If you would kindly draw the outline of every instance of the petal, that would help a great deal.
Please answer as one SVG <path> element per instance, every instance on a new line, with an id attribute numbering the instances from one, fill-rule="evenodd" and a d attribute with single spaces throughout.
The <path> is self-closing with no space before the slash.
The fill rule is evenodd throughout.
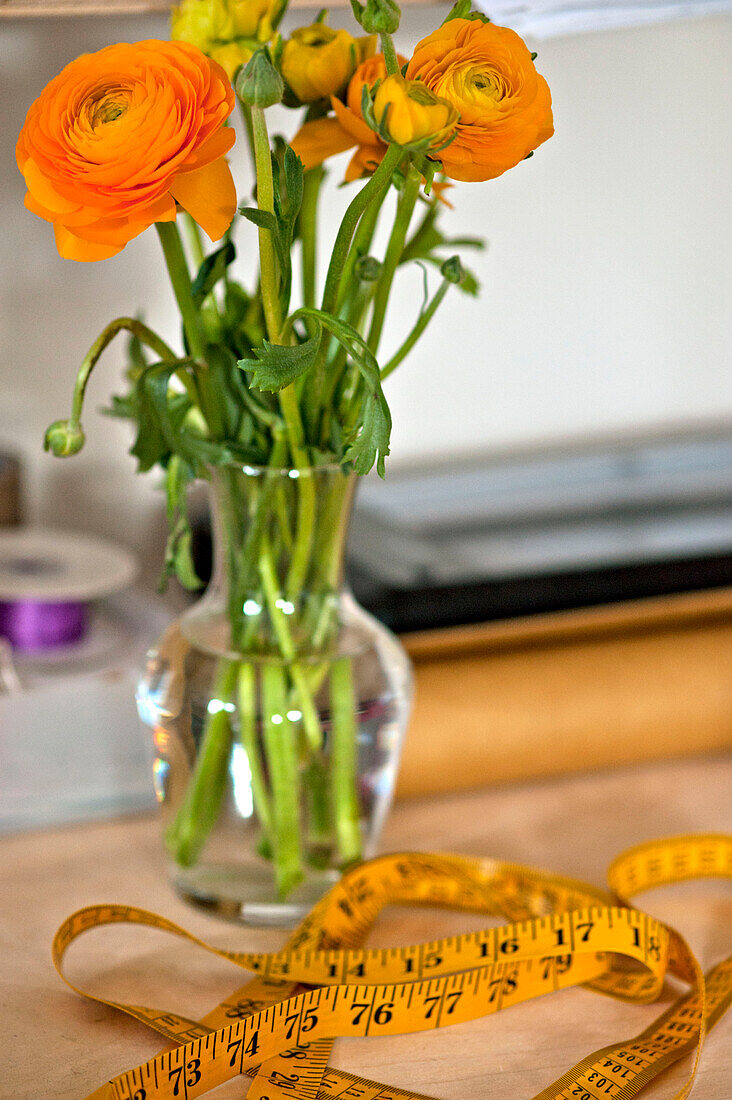
<path id="1" fill-rule="evenodd" d="M 201 227 L 213 242 L 221 239 L 231 224 L 237 207 L 236 189 L 228 163 L 223 157 L 203 167 L 175 176 L 170 187 L 170 193 Z"/>
<path id="2" fill-rule="evenodd" d="M 358 116 L 335 97 L 331 97 L 331 103 L 340 124 L 359 144 L 373 144 L 378 140 L 375 133 L 362 118 Z"/>
<path id="3" fill-rule="evenodd" d="M 24 205 L 30 212 L 49 222 L 53 222 L 54 218 L 54 214 L 36 201 L 31 193 L 27 191 L 24 198 Z"/>
<path id="4" fill-rule="evenodd" d="M 123 246 L 106 245 L 82 240 L 71 233 L 62 225 L 56 223 L 54 230 L 57 248 L 60 255 L 64 258 L 85 262 L 92 262 L 108 258 L 119 253 Z"/>
<path id="5" fill-rule="evenodd" d="M 336 118 L 320 118 L 305 123 L 292 140 L 291 147 L 300 158 L 306 170 L 321 164 L 326 159 L 353 147 L 356 141 L 341 125 Z"/>
<path id="6" fill-rule="evenodd" d="M 351 182 L 375 171 L 383 158 L 387 147 L 384 143 L 365 145 L 359 145 L 347 167 L 343 182 Z"/>
<path id="7" fill-rule="evenodd" d="M 39 204 L 54 213 L 65 213 L 78 210 L 80 204 L 69 200 L 60 195 L 40 170 L 34 159 L 30 158 L 24 163 L 23 172 L 28 189 Z"/>
<path id="8" fill-rule="evenodd" d="M 193 151 L 184 163 L 186 167 L 202 167 L 212 161 L 224 156 L 234 145 L 236 138 L 236 134 L 233 127 L 225 126 L 217 131 L 200 146 Z"/>

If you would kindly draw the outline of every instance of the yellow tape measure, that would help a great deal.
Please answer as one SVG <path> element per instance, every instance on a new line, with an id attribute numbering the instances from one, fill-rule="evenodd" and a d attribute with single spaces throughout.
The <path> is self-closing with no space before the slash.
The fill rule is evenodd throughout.
<path id="1" fill-rule="evenodd" d="M 177 1045 L 100 1087 L 87 1100 L 193 1100 L 238 1075 L 249 1075 L 248 1100 L 337 1100 L 430 1100 L 416 1094 L 327 1068 L 334 1037 L 388 1035 L 430 1030 L 474 1019 L 541 995 L 577 984 L 637 1004 L 657 999 L 667 973 L 687 983 L 691 989 L 638 1036 L 593 1052 L 533 1099 L 539 1100 L 624 1100 L 635 1095 L 674 1061 L 696 1050 L 694 1066 L 674 1100 L 683 1100 L 691 1090 L 705 1033 L 721 1018 L 732 1000 L 732 956 L 704 975 L 680 933 L 629 904 L 630 896 L 653 887 L 701 877 L 732 877 L 732 836 L 700 835 L 653 841 L 630 850 L 613 861 L 608 873 L 610 894 L 581 882 L 515 864 L 455 856 L 407 853 L 378 858 L 347 873 L 312 910 L 278 953 L 242 953 L 215 949 L 164 918 L 133 907 L 100 905 L 78 910 L 63 923 L 53 941 L 53 959 L 61 976 L 64 951 L 83 931 L 120 922 L 144 925 L 182 937 L 254 973 L 255 977 L 198 1022 L 171 1012 L 91 998 L 130 1014 Z M 391 903 L 441 906 L 503 917 L 512 923 L 476 932 L 393 949 L 367 949 L 362 946 L 382 907 Z"/>

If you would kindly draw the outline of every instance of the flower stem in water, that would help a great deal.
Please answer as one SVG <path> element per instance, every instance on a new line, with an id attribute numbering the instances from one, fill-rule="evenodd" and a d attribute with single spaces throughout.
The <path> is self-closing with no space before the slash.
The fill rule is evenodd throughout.
<path id="1" fill-rule="evenodd" d="M 226 708 L 234 692 L 237 674 L 237 662 L 222 661 L 219 665 L 212 698 L 206 718 L 193 772 L 180 808 L 165 833 L 165 842 L 170 855 L 180 866 L 189 867 L 196 863 L 220 812 L 228 777 L 228 765 L 232 741 L 232 730 L 229 712 Z M 210 709 L 214 702 L 218 707 Z"/>
<path id="2" fill-rule="evenodd" d="M 254 806 L 263 835 L 263 847 L 271 852 L 272 844 L 272 815 L 257 735 L 257 698 L 256 675 L 254 666 L 243 660 L 238 666 L 237 691 L 240 742 L 246 753 L 249 765 Z"/>
<path id="3" fill-rule="evenodd" d="M 335 660 L 331 666 L 330 681 L 332 734 L 331 763 L 331 778 L 336 837 L 341 864 L 348 865 L 361 859 L 362 845 L 359 818 L 356 765 L 357 761 L 356 703 L 354 695 L 351 660 L 346 656 Z"/>
<path id="4" fill-rule="evenodd" d="M 296 727 L 287 715 L 287 699 L 285 671 L 278 663 L 264 662 L 261 675 L 264 739 L 272 790 L 272 833 L 276 879 L 279 896 L 284 898 L 302 878 L 299 805 L 299 783 Z"/>

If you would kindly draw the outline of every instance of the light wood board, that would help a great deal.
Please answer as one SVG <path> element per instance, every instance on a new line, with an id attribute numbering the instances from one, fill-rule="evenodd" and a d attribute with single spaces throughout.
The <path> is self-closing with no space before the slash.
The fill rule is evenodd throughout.
<path id="1" fill-rule="evenodd" d="M 229 926 L 190 909 L 172 895 L 165 882 L 156 820 L 146 817 L 23 835 L 0 841 L 0 941 L 3 951 L 0 997 L 4 1044 L 0 1097 L 10 1100 L 81 1100 L 110 1076 L 152 1056 L 161 1046 L 159 1038 L 136 1022 L 72 995 L 54 972 L 50 958 L 50 942 L 57 925 L 74 909 L 93 902 L 120 901 L 153 909 L 222 946 L 272 949 L 282 944 L 282 933 Z M 650 764 L 629 769 L 406 802 L 397 806 L 387 826 L 384 849 L 450 850 L 534 864 L 603 884 L 606 865 L 619 850 L 653 836 L 732 829 L 732 760 L 728 757 Z M 611 1041 L 636 1034 L 658 1014 L 660 1006 L 631 1007 L 580 989 L 541 999 L 476 1022 L 421 1035 L 337 1042 L 332 1064 L 396 1085 L 409 1086 L 445 1100 L 529 1100 L 583 1055 Z M 70 975 L 110 996 L 201 1014 L 242 982 L 243 973 L 213 957 L 158 934 L 118 928 L 96 932 L 70 951 Z M 706 967 L 732 950 L 732 884 L 710 881 L 656 892 L 643 898 L 646 909 L 681 928 Z M 473 916 L 393 909 L 379 921 L 370 942 L 388 946 L 424 940 L 488 923 Z M 732 1019 L 725 1019 L 708 1039 L 694 1096 L 702 1100 L 729 1100 L 732 1093 Z M 673 1097 L 688 1067 L 676 1067 L 640 1096 L 647 1100 Z M 217 1100 L 243 1098 L 242 1083 L 234 1081 L 216 1093 Z"/>

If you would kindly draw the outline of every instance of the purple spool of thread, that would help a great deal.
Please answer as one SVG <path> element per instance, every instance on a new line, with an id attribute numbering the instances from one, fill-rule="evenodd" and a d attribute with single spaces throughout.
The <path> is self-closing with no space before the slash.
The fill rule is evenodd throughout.
<path id="1" fill-rule="evenodd" d="M 46 602 L 38 600 L 26 599 L 9 602 L 0 602 L 0 635 L 5 637 L 13 648 L 22 652 L 31 652 L 58 648 L 78 641 L 84 636 L 87 625 L 87 604 L 80 602 Z"/>

